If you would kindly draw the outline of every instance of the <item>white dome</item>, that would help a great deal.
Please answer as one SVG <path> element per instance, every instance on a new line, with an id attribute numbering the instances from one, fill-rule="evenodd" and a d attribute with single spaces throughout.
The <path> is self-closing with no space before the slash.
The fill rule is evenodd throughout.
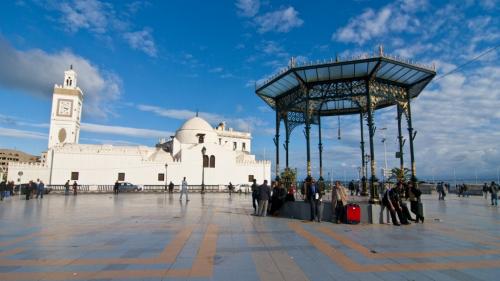
<path id="1" fill-rule="evenodd" d="M 204 134 L 205 136 L 204 143 L 211 143 L 215 142 L 217 138 L 217 134 L 209 123 L 203 119 L 199 117 L 193 117 L 185 122 L 181 127 L 181 128 L 177 130 L 175 137 L 182 143 L 187 144 L 193 144 L 198 143 L 198 134 Z"/>

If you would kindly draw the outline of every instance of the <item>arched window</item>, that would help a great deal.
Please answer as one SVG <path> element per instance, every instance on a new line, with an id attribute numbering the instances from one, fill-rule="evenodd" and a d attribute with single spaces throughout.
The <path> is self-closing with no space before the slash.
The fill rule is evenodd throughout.
<path id="1" fill-rule="evenodd" d="M 203 167 L 209 167 L 209 159 L 208 155 L 204 155 L 203 158 Z"/>
<path id="2" fill-rule="evenodd" d="M 215 168 L 215 156 L 213 155 L 211 156 L 210 157 L 210 168 Z"/>

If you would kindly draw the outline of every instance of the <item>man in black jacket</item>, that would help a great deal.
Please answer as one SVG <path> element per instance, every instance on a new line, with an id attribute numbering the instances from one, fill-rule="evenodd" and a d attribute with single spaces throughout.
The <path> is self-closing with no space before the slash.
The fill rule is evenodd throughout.
<path id="1" fill-rule="evenodd" d="M 307 200 L 310 204 L 310 211 L 311 215 L 310 220 L 312 221 L 317 220 L 319 223 L 321 219 L 319 213 L 320 206 L 321 193 L 316 183 L 312 177 L 308 176 L 305 183 L 306 184 L 307 196 L 306 195 Z"/>
<path id="2" fill-rule="evenodd" d="M 267 214 L 268 202 L 271 196 L 271 190 L 266 179 L 264 182 L 259 188 L 259 211 L 258 215 L 261 216 L 266 216 Z"/>

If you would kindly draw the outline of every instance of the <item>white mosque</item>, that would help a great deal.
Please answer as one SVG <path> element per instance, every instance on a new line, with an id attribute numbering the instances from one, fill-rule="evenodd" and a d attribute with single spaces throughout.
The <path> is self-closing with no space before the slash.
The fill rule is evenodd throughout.
<path id="1" fill-rule="evenodd" d="M 77 85 L 77 73 L 72 69 L 65 71 L 64 84 L 54 86 L 48 147 L 47 152 L 42 155 L 43 163 L 9 163 L 8 179 L 20 183 L 40 179 L 50 185 L 62 185 L 68 180 L 77 182 L 81 185 L 97 186 L 102 185 L 112 185 L 117 180 L 143 185 L 164 185 L 172 181 L 177 186 L 185 176 L 190 185 L 201 185 L 203 176 L 205 185 L 227 185 L 230 181 L 234 184 L 248 184 L 254 179 L 261 183 L 264 179 L 270 181 L 271 173 L 270 161 L 257 161 L 251 153 L 251 134 L 226 128 L 225 123 L 220 123 L 215 129 L 206 121 L 199 117 L 194 117 L 186 121 L 169 140 L 162 140 L 156 147 L 79 144 L 80 124 L 83 102 L 83 92 Z"/>

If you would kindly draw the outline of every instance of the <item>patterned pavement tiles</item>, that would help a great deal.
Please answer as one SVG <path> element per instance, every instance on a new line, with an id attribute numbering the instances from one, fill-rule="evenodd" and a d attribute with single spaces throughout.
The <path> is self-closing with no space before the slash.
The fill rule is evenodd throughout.
<path id="1" fill-rule="evenodd" d="M 425 196 L 426 223 L 400 227 L 389 225 L 338 225 L 327 222 L 315 223 L 280 218 L 252 216 L 251 195 L 235 194 L 231 197 L 226 194 L 191 194 L 189 203 L 179 202 L 176 194 L 152 194 L 88 195 L 82 194 L 77 196 L 48 195 L 42 200 L 25 201 L 14 197 L 0 204 L 0 280 L 230 280 L 396 280 L 495 280 L 500 272 L 500 237 L 498 208 L 490 207 L 487 200 L 478 197 L 460 198 L 449 196 L 445 202 L 439 201 L 433 196 Z"/>

